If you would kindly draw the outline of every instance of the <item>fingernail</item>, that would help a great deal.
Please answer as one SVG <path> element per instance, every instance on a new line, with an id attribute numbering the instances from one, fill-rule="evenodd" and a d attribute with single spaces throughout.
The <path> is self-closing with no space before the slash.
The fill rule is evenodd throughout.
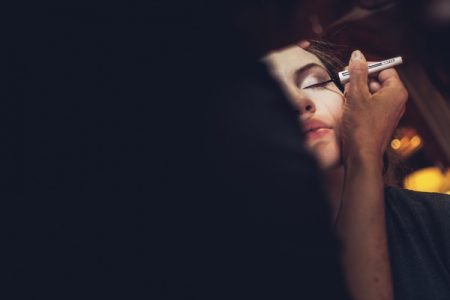
<path id="1" fill-rule="evenodd" d="M 362 59 L 362 53 L 358 50 L 354 50 L 356 51 L 353 51 L 351 58 L 352 60 L 361 59 Z"/>
<path id="2" fill-rule="evenodd" d="M 306 40 L 303 40 L 299 42 L 298 45 L 300 47 L 304 49 L 308 48 L 310 46 L 310 42 Z"/>

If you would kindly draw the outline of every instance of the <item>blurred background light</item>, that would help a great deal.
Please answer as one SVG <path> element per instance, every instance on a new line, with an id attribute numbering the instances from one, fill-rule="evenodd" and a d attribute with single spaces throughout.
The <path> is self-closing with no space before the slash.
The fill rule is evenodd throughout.
<path id="1" fill-rule="evenodd" d="M 427 192 L 432 192 L 445 193 L 450 194 L 450 169 L 442 170 L 437 167 L 429 167 L 422 169 L 418 170 L 407 176 L 404 180 L 404 187 L 411 190 Z"/>

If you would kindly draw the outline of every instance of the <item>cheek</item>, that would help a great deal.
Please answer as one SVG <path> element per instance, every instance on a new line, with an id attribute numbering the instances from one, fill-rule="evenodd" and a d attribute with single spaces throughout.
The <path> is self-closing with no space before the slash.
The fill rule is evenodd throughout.
<path id="1" fill-rule="evenodd" d="M 335 124 L 331 124 L 334 125 L 339 124 L 341 120 L 343 112 L 343 96 L 335 91 L 328 91 L 317 92 L 317 98 L 320 99 L 317 103 L 317 110 L 318 110 L 327 115 L 333 120 Z"/>
<path id="2" fill-rule="evenodd" d="M 326 113 L 329 117 L 329 121 L 333 123 L 331 124 L 334 128 L 335 137 L 333 138 L 335 139 L 334 143 L 339 146 L 341 135 L 341 125 L 343 113 L 344 106 L 343 101 L 343 97 L 339 97 L 333 96 L 334 97 L 329 97 L 328 101 L 324 102 L 324 108 L 326 109 Z"/>
<path id="3" fill-rule="evenodd" d="M 329 114 L 331 115 L 335 122 L 335 125 L 340 123 L 342 118 L 343 110 L 343 103 L 341 99 L 335 99 L 335 101 L 330 101 L 330 102 L 327 107 L 328 109 Z"/>

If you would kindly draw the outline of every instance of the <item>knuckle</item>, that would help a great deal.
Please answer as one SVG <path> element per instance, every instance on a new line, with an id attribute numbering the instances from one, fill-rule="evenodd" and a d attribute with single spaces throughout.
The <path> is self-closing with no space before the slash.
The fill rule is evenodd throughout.
<path id="1" fill-rule="evenodd" d="M 384 70 L 383 70 L 378 74 L 379 79 L 384 81 L 388 79 L 391 80 L 396 81 L 400 81 L 397 71 L 393 68 L 389 68 Z"/>
<path id="2" fill-rule="evenodd" d="M 399 94 L 403 102 L 406 103 L 407 100 L 409 96 L 408 90 L 407 92 L 406 88 L 403 87 L 400 92 Z"/>
<path id="3" fill-rule="evenodd" d="M 345 93 L 344 94 L 344 101 L 347 103 L 353 103 L 354 101 L 354 95 L 352 93 L 348 92 L 347 92 Z"/>
<path id="4" fill-rule="evenodd" d="M 403 93 L 405 97 L 408 97 L 409 95 L 408 91 L 403 85 L 402 87 Z"/>
<path id="5" fill-rule="evenodd" d="M 346 93 L 345 91 L 343 95 L 344 97 L 347 101 L 350 100 L 351 102 L 352 96 L 347 90 Z"/>
<path id="6" fill-rule="evenodd" d="M 388 75 L 389 73 L 389 75 L 394 77 L 398 77 L 398 75 L 397 71 L 393 68 L 389 68 L 385 70 Z"/>

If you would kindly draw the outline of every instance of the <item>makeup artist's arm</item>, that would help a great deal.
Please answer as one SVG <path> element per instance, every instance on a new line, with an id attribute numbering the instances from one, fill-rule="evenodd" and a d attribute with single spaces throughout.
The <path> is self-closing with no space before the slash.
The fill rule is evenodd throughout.
<path id="1" fill-rule="evenodd" d="M 383 166 L 383 155 L 391 135 L 404 111 L 407 98 L 407 92 L 394 69 L 388 69 L 380 72 L 378 79 L 381 85 L 379 90 L 372 95 L 368 87 L 367 63 L 363 55 L 358 51 L 353 53 L 349 66 L 352 81 L 346 86 L 345 95 L 345 106 L 343 120 L 342 147 L 345 170 L 345 179 L 341 209 L 336 224 L 337 233 L 343 245 L 342 258 L 346 281 L 353 299 L 393 299 L 393 291 L 388 250 L 385 220 L 384 185 L 382 170 Z"/>

